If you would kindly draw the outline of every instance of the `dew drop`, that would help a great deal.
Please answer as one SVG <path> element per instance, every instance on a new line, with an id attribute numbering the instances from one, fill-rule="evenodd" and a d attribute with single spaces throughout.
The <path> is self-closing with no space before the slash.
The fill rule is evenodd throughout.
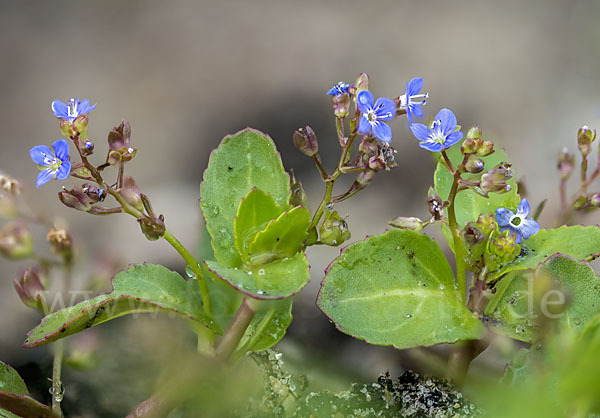
<path id="1" fill-rule="evenodd" d="M 580 318 L 578 318 L 574 319 L 575 326 L 576 325 L 580 325 L 582 321 L 581 320 Z"/>
<path id="2" fill-rule="evenodd" d="M 258 274 L 262 276 L 263 275 L 265 275 L 265 270 L 261 268 L 261 269 L 258 270 Z"/>
<path id="3" fill-rule="evenodd" d="M 445 288 L 445 286 L 444 285 L 440 285 L 439 288 L 440 290 L 444 290 Z"/>
<path id="4" fill-rule="evenodd" d="M 411 314 L 407 314 L 406 317 L 406 318 L 410 318 L 413 316 Z"/>
<path id="5" fill-rule="evenodd" d="M 329 210 L 333 209 L 334 205 L 334 203 L 332 202 L 328 202 L 330 203 L 326 204 L 325 209 Z"/>
<path id="6" fill-rule="evenodd" d="M 195 275 L 190 265 L 188 264 L 186 264 L 186 268 L 185 269 L 186 275 L 190 278 L 195 278 Z"/>

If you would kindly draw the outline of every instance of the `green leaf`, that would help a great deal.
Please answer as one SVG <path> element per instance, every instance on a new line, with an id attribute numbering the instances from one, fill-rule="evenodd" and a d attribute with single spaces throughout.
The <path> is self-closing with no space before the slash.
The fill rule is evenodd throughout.
<path id="1" fill-rule="evenodd" d="M 160 265 L 146 264 L 130 266 L 126 271 L 118 273 L 113 280 L 113 291 L 50 314 L 43 318 L 40 324 L 29 333 L 24 345 L 26 347 L 33 347 L 52 342 L 115 318 L 134 313 L 167 311 L 201 323 L 216 332 L 220 332 L 219 327 L 204 313 L 197 283 L 192 280 L 186 281 L 178 274 Z"/>
<path id="2" fill-rule="evenodd" d="M 485 313 L 497 325 L 489 328 L 494 331 L 525 342 L 534 342 L 539 336 L 539 313 L 545 314 L 543 309 L 536 309 L 536 305 L 546 306 L 546 312 L 550 311 L 551 317 L 557 320 L 561 326 L 576 332 L 580 331 L 589 319 L 600 312 L 600 280 L 588 263 L 578 261 L 562 255 L 555 255 L 539 266 L 534 276 L 531 272 L 518 271 L 510 273 L 500 281 L 498 289 L 495 295 L 488 304 Z M 555 283 L 559 283 L 561 287 L 550 294 L 546 289 L 540 300 L 534 299 L 534 295 L 539 294 L 535 286 L 539 281 L 539 275 L 547 275 Z M 554 313 L 558 302 L 556 291 L 560 289 L 566 303 L 566 310 L 561 313 Z"/>
<path id="3" fill-rule="evenodd" d="M 549 257 L 558 253 L 572 257 L 579 260 L 590 259 L 595 258 L 600 252 L 600 228 L 597 226 L 563 226 L 556 229 L 545 230 L 543 229 L 523 242 L 521 255 L 516 258 L 513 262 L 504 266 L 496 272 L 490 275 L 490 279 L 499 277 L 508 272 L 516 270 L 528 269 L 537 267 L 539 263 L 543 262 Z"/>
<path id="4" fill-rule="evenodd" d="M 219 276 L 240 292 L 257 299 L 284 299 L 297 293 L 308 283 L 310 276 L 308 263 L 303 253 L 298 253 L 291 257 L 277 260 L 259 267 L 252 267 L 247 270 L 235 267 L 230 267 L 224 266 L 215 261 L 204 261 L 211 271 Z"/>
<path id="5" fill-rule="evenodd" d="M 503 194 L 490 193 L 488 199 L 470 190 L 461 191 L 457 194 L 455 202 L 456 217 L 459 225 L 463 226 L 468 222 L 476 220 L 481 213 L 487 213 L 494 212 L 497 208 L 502 207 L 515 210 L 520 202 L 520 198 L 517 192 L 516 175 L 506 183 L 511 186 L 511 191 Z M 440 162 L 438 162 L 434 176 L 435 193 L 444 200 L 447 200 L 453 183 L 453 177 L 445 166 Z M 482 158 L 485 163 L 485 171 L 488 171 L 501 162 L 509 162 L 508 157 L 503 149 L 497 149 L 494 153 L 489 156 Z M 461 151 L 461 142 L 447 150 L 447 153 L 455 168 L 462 162 L 463 158 Z M 471 174 L 467 173 L 462 176 L 464 180 L 474 181 L 478 181 L 481 174 Z"/>
<path id="6" fill-rule="evenodd" d="M 400 349 L 481 338 L 485 328 L 461 302 L 455 286 L 453 272 L 439 247 L 430 237 L 408 230 L 392 230 L 385 233 L 348 246 L 327 270 L 317 302 L 318 306 L 336 325 L 343 332 L 373 344 L 390 345 Z"/>
<path id="7" fill-rule="evenodd" d="M 243 347 L 244 351 L 263 351 L 277 344 L 284 336 L 292 320 L 292 297 L 281 301 L 272 301 L 266 302 L 273 306 L 263 311 L 257 312 L 239 343 L 238 347 Z"/>
<path id="8" fill-rule="evenodd" d="M 239 253 L 244 259 L 247 254 L 248 247 L 258 233 L 264 229 L 268 223 L 282 214 L 284 210 L 280 205 L 276 204 L 272 196 L 254 187 L 243 199 L 239 205 L 234 223 L 235 243 Z"/>
<path id="9" fill-rule="evenodd" d="M 258 233 L 248 248 L 248 257 L 247 264 L 256 266 L 268 263 L 274 260 L 292 256 L 300 251 L 307 236 L 307 230 L 310 223 L 310 214 L 308 210 L 299 206 L 281 214 L 278 218 L 271 221 L 264 230 Z"/>
<path id="10" fill-rule="evenodd" d="M 201 264 L 206 277 L 211 279 L 206 280 L 210 292 L 213 312 L 213 318 L 219 327 L 225 329 L 232 319 L 240 306 L 243 298 L 243 295 L 207 268 L 205 264 Z"/>
<path id="11" fill-rule="evenodd" d="M 279 155 L 271 138 L 256 130 L 248 128 L 233 135 L 225 137 L 217 149 L 212 152 L 200 189 L 200 204 L 212 241 L 215 257 L 223 266 L 239 267 L 242 263 L 235 245 L 234 234 L 234 220 L 241 200 L 252 188 L 256 187 L 271 195 L 276 203 L 286 209 L 288 208 L 289 186 L 289 177 L 285 172 Z"/>
<path id="12" fill-rule="evenodd" d="M 0 417 L 5 417 L 10 418 L 22 416 L 33 417 L 54 417 L 51 410 L 48 406 L 42 404 L 29 396 L 29 392 L 24 382 L 17 372 L 10 366 L 0 361 Z"/>

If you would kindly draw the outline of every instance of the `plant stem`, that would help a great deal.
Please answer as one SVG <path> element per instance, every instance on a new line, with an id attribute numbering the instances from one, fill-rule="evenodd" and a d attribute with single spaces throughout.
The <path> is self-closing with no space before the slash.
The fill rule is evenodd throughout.
<path id="1" fill-rule="evenodd" d="M 62 362 L 64 355 L 64 340 L 60 339 L 54 343 L 53 375 L 52 378 L 52 412 L 59 417 L 63 417 L 60 404 L 62 400 L 62 393 L 63 389 L 61 381 Z"/>
<path id="2" fill-rule="evenodd" d="M 229 325 L 216 349 L 217 358 L 218 357 L 225 359 L 229 359 L 245 332 L 248 326 L 252 320 L 255 314 L 255 312 L 249 305 L 246 298 L 244 298 L 236 314 Z"/>
<path id="3" fill-rule="evenodd" d="M 260 338 L 267 328 L 271 322 L 277 310 L 273 307 L 268 310 L 260 321 L 254 333 L 250 339 L 242 346 L 236 349 L 232 357 L 238 358 L 244 355 L 248 348 L 253 347 Z"/>

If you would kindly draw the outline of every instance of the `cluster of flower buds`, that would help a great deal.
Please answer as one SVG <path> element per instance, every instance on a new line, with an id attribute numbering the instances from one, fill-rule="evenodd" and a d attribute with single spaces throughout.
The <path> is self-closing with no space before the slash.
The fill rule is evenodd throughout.
<path id="1" fill-rule="evenodd" d="M 0 254 L 11 259 L 20 259 L 28 257 L 33 254 L 33 239 L 31 234 L 24 224 L 18 221 L 14 221 L 6 224 L 0 231 Z"/>
<path id="2" fill-rule="evenodd" d="M 45 288 L 40 277 L 39 272 L 33 269 L 26 269 L 18 278 L 13 280 L 14 287 L 17 293 L 24 304 L 29 307 L 44 312 L 46 304 L 45 299 Z"/>
<path id="3" fill-rule="evenodd" d="M 137 150 L 130 146 L 131 129 L 128 120 L 123 120 L 120 125 L 114 128 L 110 131 L 108 136 L 109 152 L 107 159 L 107 162 L 112 165 L 117 165 L 121 163 L 130 161 L 135 155 Z"/>
<path id="4" fill-rule="evenodd" d="M 93 205 L 103 201 L 107 195 L 105 190 L 89 184 L 85 183 L 81 185 L 75 186 L 69 190 L 65 188 L 60 192 L 58 193 L 59 199 L 63 204 L 74 209 L 87 212 L 92 212 L 94 209 Z"/>
<path id="5" fill-rule="evenodd" d="M 480 184 L 480 188 L 486 195 L 491 192 L 500 194 L 505 193 L 511 190 L 511 186 L 507 184 L 507 181 L 512 178 L 511 164 L 504 162 L 497 164 L 492 170 L 482 175 Z"/>
<path id="6" fill-rule="evenodd" d="M 511 262 L 520 254 L 521 246 L 516 241 L 516 236 L 508 230 L 501 232 L 493 233 L 485 252 L 486 265 L 490 271 L 496 270 L 503 265 Z"/>
<path id="7" fill-rule="evenodd" d="M 336 210 L 332 212 L 328 211 L 325 216 L 324 220 L 319 230 L 320 243 L 331 246 L 337 246 L 350 239 L 351 233 L 345 220 L 340 217 Z"/>

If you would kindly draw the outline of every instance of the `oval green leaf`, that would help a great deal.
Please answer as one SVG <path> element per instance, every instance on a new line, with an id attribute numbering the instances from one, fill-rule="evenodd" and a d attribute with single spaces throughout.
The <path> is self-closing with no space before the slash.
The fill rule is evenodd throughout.
<path id="1" fill-rule="evenodd" d="M 88 328 L 125 315 L 145 312 L 154 313 L 161 311 L 170 312 L 201 323 L 216 332 L 220 332 L 219 327 L 204 313 L 197 283 L 195 280 L 186 281 L 177 273 L 172 271 L 161 265 L 146 264 L 130 266 L 126 271 L 118 273 L 113 280 L 113 289 L 110 293 L 104 294 L 50 314 L 43 318 L 40 324 L 28 333 L 24 346 L 33 347 L 48 343 L 82 331 Z"/>
<path id="2" fill-rule="evenodd" d="M 258 267 L 254 267 L 247 270 L 235 267 L 224 266 L 216 261 L 204 261 L 209 269 L 239 291 L 253 298 L 266 300 L 287 298 L 297 293 L 308 283 L 310 276 L 308 261 L 303 253 L 298 253 L 293 256 L 275 261 Z"/>
<path id="3" fill-rule="evenodd" d="M 391 345 L 400 349 L 481 338 L 485 328 L 460 302 L 451 268 L 438 245 L 430 237 L 408 230 L 392 230 L 385 233 L 348 246 L 334 262 L 329 266 L 318 297 L 318 306 L 336 325 L 339 330 L 354 337 L 377 345 Z"/>
<path id="4" fill-rule="evenodd" d="M 273 197 L 259 189 L 253 188 L 243 199 L 239 205 L 234 223 L 235 243 L 239 253 L 244 259 L 248 252 L 248 247 L 255 237 L 257 233 L 263 230 L 269 222 L 276 218 L 284 212 L 284 208 L 274 202 Z"/>
<path id="5" fill-rule="evenodd" d="M 55 417 L 49 407 L 42 404 L 29 396 L 29 392 L 23 380 L 13 368 L 6 364 L 0 361 L 0 417 L 5 417 L 9 418 L 22 416 L 50 418 Z"/>
<path id="6" fill-rule="evenodd" d="M 262 351 L 272 347 L 278 343 L 285 335 L 286 331 L 292 320 L 292 297 L 281 301 L 270 301 L 264 303 L 274 304 L 274 306 L 261 312 L 257 312 L 247 329 L 237 348 L 241 348 L 245 351 Z"/>
<path id="7" fill-rule="evenodd" d="M 287 209 L 289 193 L 289 177 L 284 170 L 280 157 L 271 138 L 256 130 L 248 128 L 233 135 L 225 137 L 217 149 L 212 152 L 200 189 L 200 204 L 212 241 L 215 257 L 223 266 L 239 267 L 242 263 L 235 244 L 234 235 L 234 221 L 240 201 L 252 188 L 256 187 L 271 195 L 277 204 Z"/>
<path id="8" fill-rule="evenodd" d="M 262 265 L 281 258 L 290 257 L 297 253 L 302 249 L 304 241 L 308 235 L 307 230 L 310 223 L 310 214 L 308 210 L 303 207 L 299 206 L 281 214 L 278 218 L 269 222 L 265 229 L 257 234 L 248 248 L 247 264 L 254 266 Z"/>

